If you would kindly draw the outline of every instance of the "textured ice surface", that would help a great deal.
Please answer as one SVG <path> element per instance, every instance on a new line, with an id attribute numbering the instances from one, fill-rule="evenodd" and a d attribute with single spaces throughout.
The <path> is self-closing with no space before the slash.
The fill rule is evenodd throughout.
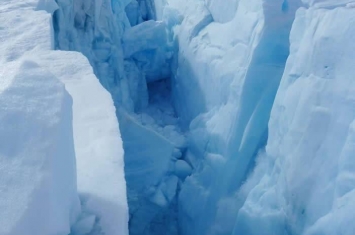
<path id="1" fill-rule="evenodd" d="M 54 15 L 55 46 L 60 49 L 80 51 L 87 57 L 100 81 L 111 94 L 117 109 L 125 152 L 125 168 L 128 187 L 127 192 L 130 208 L 130 234 L 135 235 L 161 234 L 210 235 L 296 234 L 313 235 L 352 235 L 355 229 L 351 222 L 354 218 L 354 165 L 351 160 L 354 153 L 354 107 L 352 74 L 354 29 L 353 1 L 317 0 L 274 0 L 236 1 L 198 0 L 112 1 L 57 0 L 59 9 Z M 87 212 L 74 227 L 80 233 L 98 227 Z M 19 56 L 9 50 L 4 58 L 11 60 Z M 106 108 L 112 110 L 112 105 L 107 105 L 92 114 L 102 114 Z M 56 7 L 42 0 L 41 7 L 47 4 L 49 13 Z M 92 205 L 102 205 L 94 199 Z M 99 130 L 99 122 L 93 130 Z M 98 168 L 108 166 L 96 164 Z M 100 171 L 103 178 L 108 176 Z M 108 127 L 114 127 L 113 121 Z"/>
<path id="2" fill-rule="evenodd" d="M 172 49 L 168 45 L 166 26 L 164 22 L 158 22 L 153 20 L 149 20 L 142 23 L 125 31 L 122 38 L 123 50 L 126 59 L 132 58 L 135 61 L 141 72 L 145 73 L 145 75 L 147 82 L 151 82 L 163 79 L 166 79 L 170 77 L 170 59 L 172 55 Z"/>
<path id="3" fill-rule="evenodd" d="M 184 234 L 351 234 L 355 229 L 349 221 L 355 218 L 350 212 L 354 206 L 353 196 L 354 170 L 347 157 L 354 154 L 352 139 L 353 135 L 353 114 L 351 66 L 354 57 L 352 48 L 349 44 L 354 37 L 352 26 L 353 16 L 351 1 L 302 1 L 309 9 L 300 9 L 294 22 L 294 12 L 302 3 L 295 1 L 229 1 L 228 10 L 223 11 L 224 1 L 177 1 L 169 0 L 162 11 L 171 12 L 173 7 L 184 18 L 180 26 L 175 30 L 180 45 L 173 85 L 174 103 L 185 127 L 190 131 L 188 143 L 189 150 L 186 156 L 195 168 L 183 184 L 179 197 L 179 229 Z M 266 153 L 256 154 L 267 142 Z M 284 66 L 290 50 L 291 53 L 285 71 Z M 272 117 L 269 122 L 270 111 L 273 106 Z M 292 25 L 292 29 L 289 46 L 289 33 Z M 272 103 L 277 92 L 276 104 Z M 341 24 L 342 30 L 336 30 Z M 278 88 L 282 76 L 282 84 Z"/>
<path id="4" fill-rule="evenodd" d="M 54 13 L 54 27 L 56 38 L 55 45 L 57 49 L 66 50 L 73 50 L 81 52 L 87 57 L 102 85 L 111 92 L 113 98 L 115 103 L 119 103 L 129 110 L 134 110 L 134 104 L 131 98 L 128 81 L 125 77 L 125 70 L 123 60 L 123 52 L 121 44 L 121 39 L 125 28 L 131 26 L 124 10 L 126 5 L 131 1 L 127 0 L 114 1 L 106 0 L 101 1 L 87 0 L 81 0 L 77 1 L 69 0 L 56 0 L 60 9 Z M 136 66 L 133 63 L 131 67 Z M 130 70 L 129 73 L 136 70 Z"/>
<path id="5" fill-rule="evenodd" d="M 248 197 L 238 216 L 239 225 L 235 234 L 245 233 L 252 234 L 258 234 L 268 228 L 269 234 L 280 234 L 287 232 L 293 234 L 353 234 L 355 230 L 354 224 L 349 221 L 355 218 L 352 212 L 355 208 L 354 199 L 355 169 L 351 159 L 354 154 L 354 87 L 353 74 L 354 46 L 352 42 L 355 34 L 354 21 L 354 9 L 349 9 L 345 7 L 335 7 L 330 9 L 300 9 L 297 14 L 290 37 L 291 45 L 291 52 L 274 105 L 269 124 L 269 138 L 265 156 L 260 157 L 260 161 L 268 161 L 269 167 L 262 170 L 262 165 L 256 167 L 255 175 L 250 178 L 251 181 L 258 180 Z M 263 176 L 256 172 L 263 172 Z M 253 225 L 257 223 L 258 229 Z M 342 29 L 336 29 L 341 25 Z M 258 216 L 261 212 L 264 216 Z"/>
<path id="6" fill-rule="evenodd" d="M 179 41 L 178 65 L 174 73 L 173 84 L 174 103 L 185 127 L 190 130 L 188 145 L 189 149 L 188 159 L 195 168 L 192 174 L 183 184 L 179 196 L 179 225 L 183 234 L 232 234 L 240 202 L 234 196 L 252 168 L 257 150 L 265 145 L 267 134 L 267 125 L 272 105 L 289 51 L 288 37 L 293 19 L 296 3 L 290 4 L 289 12 L 282 11 L 283 0 L 270 3 L 261 1 L 239 1 L 231 17 L 215 20 L 211 10 L 218 11 L 217 2 L 196 1 L 192 2 L 184 1 L 175 7 L 184 18 L 179 28 L 175 30 Z"/>

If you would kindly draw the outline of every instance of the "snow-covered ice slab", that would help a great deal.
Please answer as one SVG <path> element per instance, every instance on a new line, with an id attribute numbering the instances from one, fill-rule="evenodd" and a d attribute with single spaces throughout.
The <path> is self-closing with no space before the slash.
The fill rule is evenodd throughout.
<path id="1" fill-rule="evenodd" d="M 121 139 L 112 99 L 108 92 L 103 88 L 95 76 L 90 65 L 83 55 L 78 53 L 53 51 L 54 39 L 51 14 L 56 7 L 55 2 L 50 0 L 30 0 L 24 1 L 6 0 L 0 2 L 0 115 L 1 122 L 0 131 L 0 159 L 1 163 L 0 180 L 0 235 L 50 235 L 85 234 L 94 226 L 94 232 L 109 235 L 128 235 L 128 213 L 123 165 L 123 152 Z M 70 232 L 70 227 L 76 222 L 80 209 L 76 185 L 75 154 L 77 158 L 78 191 L 81 197 L 83 213 Z"/>
<path id="2" fill-rule="evenodd" d="M 45 235 L 64 235 L 70 233 L 70 227 L 75 221 L 80 209 L 79 199 L 77 193 L 76 180 L 75 157 L 72 126 L 72 100 L 62 84 L 55 76 L 32 60 L 22 58 L 23 54 L 33 49 L 40 50 L 49 50 L 51 46 L 51 16 L 45 12 L 35 11 L 38 1 L 11 1 L 6 0 L 0 2 L 0 129 L 0 235 L 26 235 L 30 234 Z"/>
<path id="3" fill-rule="evenodd" d="M 38 63 L 46 67 L 64 83 L 69 93 L 73 98 L 73 120 L 75 149 L 77 159 L 78 191 L 81 197 L 83 205 L 83 212 L 96 215 L 98 217 L 100 226 L 105 235 L 128 234 L 128 209 L 126 197 L 126 185 L 124 175 L 124 164 L 123 159 L 124 153 L 114 106 L 111 96 L 102 86 L 94 74 L 92 69 L 87 59 L 81 54 L 77 52 L 49 51 L 38 56 Z"/>
<path id="4" fill-rule="evenodd" d="M 0 193 L 0 235 L 26 235 L 30 234 L 47 235 L 68 234 L 73 223 L 80 209 L 76 188 L 75 155 L 73 144 L 71 98 L 65 90 L 63 85 L 49 72 L 32 61 L 24 61 L 0 66 Z"/>

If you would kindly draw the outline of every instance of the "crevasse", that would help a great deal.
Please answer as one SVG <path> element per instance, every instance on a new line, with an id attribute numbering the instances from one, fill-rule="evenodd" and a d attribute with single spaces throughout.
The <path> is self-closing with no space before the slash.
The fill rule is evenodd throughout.
<path id="1" fill-rule="evenodd" d="M 167 33 L 168 23 L 151 20 L 155 13 L 152 7 L 153 2 L 95 1 L 57 1 L 60 9 L 53 14 L 57 48 L 64 50 L 77 50 L 87 56 L 103 86 L 110 91 L 116 106 L 125 153 L 125 172 L 127 184 L 127 194 L 130 211 L 130 219 L 129 226 L 131 234 L 165 234 L 168 230 L 169 234 L 177 234 L 177 199 L 176 195 L 181 183 L 191 171 L 191 167 L 183 158 L 186 147 L 186 141 L 185 136 L 179 126 L 179 120 L 172 105 L 171 96 L 170 66 L 173 59 L 173 44 L 170 33 Z"/>
<path id="2" fill-rule="evenodd" d="M 304 234 L 351 234 L 352 225 L 343 226 L 352 216 L 347 208 L 354 208 L 354 168 L 350 160 L 353 150 L 353 85 L 351 75 L 352 50 L 343 49 L 342 43 L 351 48 L 354 28 L 349 22 L 354 21 L 351 1 L 336 2 L 331 0 L 318 1 L 278 0 L 229 0 L 169 0 L 141 1 L 118 0 L 86 1 L 56 0 L 60 8 L 53 14 L 57 49 L 80 51 L 88 58 L 102 84 L 111 94 L 115 103 L 125 151 L 125 167 L 130 213 L 129 229 L 131 235 L 166 234 L 201 235 Z M 340 35 L 336 33 L 336 25 L 346 25 Z M 330 223 L 336 215 L 342 218 Z M 345 115 L 335 116 L 338 111 Z"/>

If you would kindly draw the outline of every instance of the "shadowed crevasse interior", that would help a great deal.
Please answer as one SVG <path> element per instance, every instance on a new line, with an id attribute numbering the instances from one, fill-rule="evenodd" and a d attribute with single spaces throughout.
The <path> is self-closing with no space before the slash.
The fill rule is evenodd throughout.
<path id="1" fill-rule="evenodd" d="M 235 198 L 235 194 L 253 169 L 256 155 L 264 148 L 268 137 L 268 124 L 270 113 L 289 52 L 289 35 L 298 1 L 276 1 L 272 4 L 267 1 L 258 1 L 260 6 L 255 12 L 262 17 L 254 24 L 245 28 L 255 32 L 254 39 L 250 39 L 249 55 L 242 59 L 246 64 L 244 73 L 233 71 L 224 76 L 223 71 L 203 76 L 203 71 L 209 71 L 204 66 L 209 66 L 206 61 L 195 61 L 185 50 L 193 51 L 194 44 L 200 39 L 205 41 L 227 25 L 238 25 L 237 20 L 213 15 L 217 6 L 199 1 L 195 2 L 203 14 L 193 19 L 169 8 L 161 15 L 162 9 L 157 9 L 153 1 L 87 0 L 57 0 L 59 7 L 53 18 L 56 48 L 62 50 L 73 50 L 81 52 L 89 59 L 94 71 L 101 83 L 111 94 L 115 104 L 125 152 L 125 170 L 130 217 L 129 227 L 131 235 L 150 235 L 181 234 L 185 235 L 230 234 L 245 230 L 236 221 L 238 211 L 243 203 L 243 199 Z M 228 127 L 229 131 L 216 136 L 208 125 L 217 118 Z M 221 217 L 221 205 L 228 200 L 232 201 L 229 212 Z M 221 50 L 219 59 L 221 63 L 227 63 L 231 53 Z M 217 80 L 217 86 L 201 84 L 203 78 Z M 243 81 L 239 92 L 233 93 L 235 81 Z M 220 119 L 221 109 L 227 109 L 225 122 Z M 230 87 L 231 92 L 219 95 L 224 86 Z M 205 93 L 206 89 L 217 89 L 215 94 Z M 181 24 L 181 30 L 174 36 L 177 31 L 173 27 Z M 232 67 L 243 66 L 233 61 Z M 163 7 L 162 1 L 156 1 L 157 5 Z M 245 7 L 242 0 L 239 8 Z M 234 48 L 237 58 L 239 50 Z M 240 13 L 235 9 L 236 18 Z M 221 18 L 224 24 L 216 21 Z M 196 67 L 202 71 L 195 71 Z"/>

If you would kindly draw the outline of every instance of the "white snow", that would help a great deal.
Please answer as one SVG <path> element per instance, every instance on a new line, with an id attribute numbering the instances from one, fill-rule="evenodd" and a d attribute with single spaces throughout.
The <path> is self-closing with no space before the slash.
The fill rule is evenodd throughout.
<path id="1" fill-rule="evenodd" d="M 0 100 L 0 193 L 0 235 L 24 235 L 31 234 L 46 235 L 69 234 L 70 226 L 75 220 L 80 208 L 76 188 L 75 155 L 73 142 L 72 123 L 71 98 L 57 78 L 31 60 L 24 60 L 3 65 L 0 70 L 1 83 Z"/>
<path id="2" fill-rule="evenodd" d="M 307 1 L 286 0 L 282 1 L 182 1 L 166 0 L 163 12 L 176 12 L 184 19 L 174 31 L 179 43 L 178 61 L 172 85 L 173 99 L 178 114 L 189 131 L 187 160 L 196 168 L 183 184 L 179 197 L 179 227 L 183 234 L 259 234 L 352 234 L 355 230 L 350 220 L 355 218 L 350 212 L 353 207 L 354 171 L 348 156 L 354 155 L 352 139 L 353 105 L 353 88 L 352 75 L 354 60 L 352 40 L 354 40 L 352 1 L 337 1 L 333 0 Z M 294 12 L 303 4 L 310 9 L 300 9 L 294 21 Z M 266 153 L 257 154 L 257 150 L 262 150 L 267 141 Z M 290 50 L 290 54 L 285 71 L 284 66 Z M 292 28 L 289 46 L 289 34 L 292 23 Z M 254 162 L 255 155 L 259 155 L 258 160 Z M 282 77 L 280 89 L 278 84 Z"/>
<path id="3" fill-rule="evenodd" d="M 38 55 L 36 59 L 42 66 L 47 68 L 64 83 L 69 93 L 73 98 L 73 123 L 74 139 L 77 162 L 78 190 L 82 202 L 83 212 L 96 216 L 99 221 L 98 224 L 106 235 L 128 234 L 128 209 L 126 198 L 126 188 L 124 176 L 124 164 L 123 159 L 124 153 L 114 106 L 111 96 L 101 85 L 99 81 L 93 73 L 93 71 L 87 59 L 79 53 L 75 52 L 47 51 Z"/>
<path id="4" fill-rule="evenodd" d="M 115 110 L 111 96 L 100 84 L 86 58 L 77 52 L 68 52 L 52 51 L 54 44 L 54 35 L 51 14 L 58 6 L 52 1 L 28 0 L 24 1 L 6 0 L 0 2 L 0 118 L 2 124 L 0 128 L 0 174 L 0 235 L 57 235 L 97 233 L 103 233 L 107 235 L 128 235 L 128 210 L 124 174 L 123 149 Z M 78 192 L 80 196 L 82 211 L 79 215 L 80 208 Z"/>
<path id="5" fill-rule="evenodd" d="M 0 235 L 26 235 L 30 234 L 47 235 L 61 235 L 68 234 L 80 211 L 80 207 L 76 183 L 76 170 L 72 123 L 72 100 L 61 82 L 44 67 L 37 64 L 34 60 L 22 57 L 23 54 L 29 51 L 47 50 L 51 49 L 51 32 L 50 15 L 44 12 L 34 11 L 37 6 L 35 1 L 2 1 L 0 5 L 0 120 L 0 219 Z"/>

